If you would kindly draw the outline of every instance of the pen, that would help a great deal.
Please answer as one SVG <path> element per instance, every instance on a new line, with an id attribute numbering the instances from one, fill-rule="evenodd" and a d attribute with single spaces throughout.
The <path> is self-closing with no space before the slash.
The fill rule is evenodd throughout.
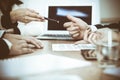
<path id="1" fill-rule="evenodd" d="M 43 17 L 47 20 L 53 21 L 59 23 L 59 21 L 54 19 Z"/>

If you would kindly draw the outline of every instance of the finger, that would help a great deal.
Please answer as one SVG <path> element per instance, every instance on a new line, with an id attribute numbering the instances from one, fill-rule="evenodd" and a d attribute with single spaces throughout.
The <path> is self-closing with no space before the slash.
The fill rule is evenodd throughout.
<path id="1" fill-rule="evenodd" d="M 72 24 L 73 26 L 73 22 L 67 22 L 62 25 L 66 28 L 71 27 Z"/>
<path id="2" fill-rule="evenodd" d="M 44 21 L 41 19 L 28 16 L 25 17 L 25 22 L 37 21 Z"/>
<path id="3" fill-rule="evenodd" d="M 72 15 L 67 15 L 67 18 L 73 22 L 75 22 L 75 23 L 79 21 L 81 19 L 71 16 Z"/>
<path id="4" fill-rule="evenodd" d="M 31 44 L 27 44 L 29 45 L 26 47 L 31 48 L 35 48 L 35 45 Z"/>
<path id="5" fill-rule="evenodd" d="M 36 39 L 31 37 L 30 39 L 26 39 L 28 43 L 30 43 L 34 45 L 38 48 L 42 48 L 44 46 L 40 43 L 41 42 Z"/>
<path id="6" fill-rule="evenodd" d="M 84 21 L 82 19 L 78 18 L 68 15 L 67 14 L 67 18 L 73 22 L 74 23 L 78 24 L 81 29 L 86 29 L 88 26 L 88 24 Z"/>
<path id="7" fill-rule="evenodd" d="M 19 44 L 21 47 L 22 48 L 29 48 L 28 44 L 26 42 L 22 42 Z"/>
<path id="8" fill-rule="evenodd" d="M 88 40 L 91 44 L 92 42 L 93 44 L 92 39 L 95 34 L 96 33 L 91 33 L 88 38 Z"/>
<path id="9" fill-rule="evenodd" d="M 96 44 L 97 38 L 97 34 L 94 34 L 92 39 L 91 40 L 93 44 Z"/>
<path id="10" fill-rule="evenodd" d="M 41 49 L 42 48 L 44 47 L 42 43 L 42 41 L 38 40 L 38 43 Z"/>
<path id="11" fill-rule="evenodd" d="M 87 42 L 88 38 L 88 37 L 90 33 L 88 32 L 91 30 L 86 30 L 84 33 L 83 41 L 84 40 L 86 40 Z"/>
<path id="12" fill-rule="evenodd" d="M 72 34 L 72 37 L 75 38 L 79 38 L 80 34 L 81 33 L 75 33 L 77 34 Z"/>
<path id="13" fill-rule="evenodd" d="M 23 39 L 20 43 L 21 47 L 24 48 L 35 48 L 36 46 L 32 44 L 30 44 L 25 41 L 24 43 Z"/>
<path id="14" fill-rule="evenodd" d="M 37 44 L 34 44 L 38 47 L 36 48 L 43 48 L 44 47 L 41 41 L 34 38 L 33 37 L 33 41 Z"/>
<path id="15" fill-rule="evenodd" d="M 40 20 L 44 20 L 44 17 L 39 15 L 39 13 L 33 12 L 29 12 L 31 11 L 27 12 L 27 16 L 40 19 Z"/>
<path id="16" fill-rule="evenodd" d="M 78 31 L 79 33 L 80 29 L 78 26 L 74 27 L 76 26 L 72 26 L 66 29 L 69 31 Z"/>
<path id="17" fill-rule="evenodd" d="M 28 9 L 27 7 L 27 10 L 33 13 L 39 14 L 39 13 L 32 9 Z"/>
<path id="18" fill-rule="evenodd" d="M 22 48 L 22 54 L 33 53 L 35 51 L 33 49 L 29 48 Z"/>
<path id="19" fill-rule="evenodd" d="M 72 35 L 76 34 L 80 34 L 80 32 L 78 31 L 70 31 L 68 32 Z"/>

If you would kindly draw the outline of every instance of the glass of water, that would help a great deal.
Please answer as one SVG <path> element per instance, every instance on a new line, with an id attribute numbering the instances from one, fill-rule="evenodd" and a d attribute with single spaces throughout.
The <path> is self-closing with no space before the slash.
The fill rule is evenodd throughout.
<path id="1" fill-rule="evenodd" d="M 116 67 L 118 65 L 119 59 L 119 55 L 120 57 L 119 52 L 120 47 L 119 44 L 119 33 L 117 30 L 116 32 L 111 30 L 108 30 L 106 33 L 106 35 L 103 41 L 102 39 L 101 39 L 96 42 L 96 51 L 99 68 L 100 67 L 104 68 L 109 67 Z"/>

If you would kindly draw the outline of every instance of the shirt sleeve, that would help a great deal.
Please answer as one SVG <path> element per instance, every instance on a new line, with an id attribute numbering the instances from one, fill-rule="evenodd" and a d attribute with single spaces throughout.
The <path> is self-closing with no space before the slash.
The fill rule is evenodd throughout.
<path id="1" fill-rule="evenodd" d="M 2 38 L 5 32 L 5 30 L 0 30 L 0 38 Z"/>
<path id="2" fill-rule="evenodd" d="M 3 38 L 3 39 L 6 43 L 8 45 L 9 49 L 10 50 L 12 46 L 12 43 L 8 40 Z"/>

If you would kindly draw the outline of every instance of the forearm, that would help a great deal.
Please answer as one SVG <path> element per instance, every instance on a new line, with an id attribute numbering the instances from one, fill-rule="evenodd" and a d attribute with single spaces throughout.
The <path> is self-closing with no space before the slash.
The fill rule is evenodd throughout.
<path id="1" fill-rule="evenodd" d="M 4 28 L 8 29 L 13 28 L 14 30 L 13 29 L 14 33 L 15 34 L 20 34 L 20 31 L 17 27 L 18 23 L 12 23 L 11 19 L 9 14 L 4 14 L 1 18 L 1 23 Z"/>
<path id="2" fill-rule="evenodd" d="M 14 23 L 12 24 L 17 23 L 16 13 L 13 12 L 15 11 L 11 11 L 10 14 L 11 22 Z"/>

